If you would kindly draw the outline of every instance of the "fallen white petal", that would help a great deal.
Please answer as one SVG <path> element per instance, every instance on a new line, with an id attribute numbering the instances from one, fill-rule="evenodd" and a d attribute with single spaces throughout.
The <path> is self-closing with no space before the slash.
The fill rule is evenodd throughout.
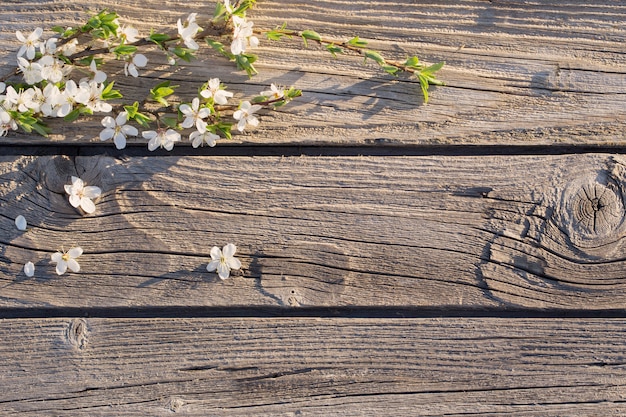
<path id="1" fill-rule="evenodd" d="M 24 272 L 27 277 L 34 277 L 35 267 L 33 263 L 29 261 L 24 266 Z"/>
<path id="2" fill-rule="evenodd" d="M 23 215 L 18 215 L 15 220 L 15 223 L 19 231 L 26 231 L 27 227 L 27 223 Z"/>

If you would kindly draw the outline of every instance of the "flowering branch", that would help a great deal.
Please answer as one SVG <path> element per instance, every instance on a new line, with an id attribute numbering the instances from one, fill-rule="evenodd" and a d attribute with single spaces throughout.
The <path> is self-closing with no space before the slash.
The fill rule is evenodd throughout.
<path id="1" fill-rule="evenodd" d="M 443 67 L 444 61 L 428 66 L 421 64 L 417 56 L 413 56 L 408 58 L 402 62 L 384 58 L 381 53 L 367 48 L 367 41 L 361 39 L 357 36 L 345 41 L 339 41 L 322 37 L 316 32 L 312 30 L 297 31 L 286 28 L 286 24 L 283 25 L 272 30 L 261 30 L 256 32 L 261 35 L 264 34 L 269 40 L 278 41 L 285 36 L 290 38 L 297 37 L 301 38 L 306 48 L 308 45 L 308 41 L 313 41 L 323 46 L 335 57 L 339 54 L 344 54 L 348 52 L 355 53 L 364 57 L 364 62 L 369 59 L 374 61 L 386 72 L 394 76 L 401 72 L 406 72 L 413 76 L 419 80 L 425 104 L 429 100 L 428 90 L 430 85 L 444 85 L 443 81 L 437 79 L 433 74 Z"/>
<path id="2" fill-rule="evenodd" d="M 247 126 L 257 127 L 259 121 L 255 114 L 263 108 L 277 109 L 303 93 L 294 87 L 279 87 L 275 85 L 250 100 L 241 100 L 236 104 L 228 101 L 235 96 L 216 78 L 210 79 L 199 88 L 197 97 L 177 103 L 170 100 L 177 86 L 165 81 L 152 88 L 144 101 L 131 103 L 120 103 L 123 95 L 102 69 L 108 56 L 124 62 L 125 76 L 138 77 L 141 69 L 147 66 L 149 59 L 138 51 L 141 47 L 156 46 L 172 65 L 193 59 L 202 41 L 233 62 L 251 77 L 257 73 L 254 64 L 258 57 L 249 51 L 259 45 L 258 35 L 264 35 L 270 40 L 280 40 L 283 36 L 303 38 L 305 47 L 310 40 L 324 46 L 332 55 L 352 53 L 374 61 L 386 72 L 395 76 L 404 71 L 419 80 L 424 98 L 428 102 L 428 86 L 444 84 L 433 75 L 443 66 L 443 62 L 428 66 L 421 64 L 415 55 L 402 62 L 386 59 L 379 52 L 366 48 L 367 42 L 357 37 L 344 41 L 328 39 L 311 30 L 297 31 L 282 26 L 272 30 L 254 29 L 253 22 L 246 19 L 246 12 L 255 5 L 255 0 L 240 0 L 232 4 L 229 0 L 217 3 L 213 19 L 202 28 L 196 21 L 197 13 L 192 13 L 184 20 L 178 19 L 175 33 L 152 32 L 146 37 L 140 37 L 137 29 L 120 25 L 118 14 L 105 10 L 91 17 L 84 25 L 77 28 L 52 27 L 56 35 L 46 40 L 42 39 L 43 29 L 39 28 L 26 36 L 17 30 L 16 35 L 22 44 L 17 54 L 18 69 L 0 78 L 0 136 L 19 128 L 46 136 L 50 131 L 42 119 L 56 117 L 71 122 L 82 116 L 97 113 L 115 113 L 102 118 L 103 131 L 99 135 L 102 141 L 112 139 L 118 149 L 124 149 L 128 137 L 139 136 L 139 130 L 127 123 L 132 122 L 145 130 L 140 135 L 148 141 L 148 150 L 160 147 L 170 150 L 181 138 L 181 131 L 196 128 L 188 137 L 194 147 L 206 144 L 213 146 L 220 137 L 231 139 L 233 128 L 243 133 Z M 8 82 L 21 73 L 24 82 Z M 71 77 L 75 70 L 86 76 L 78 79 Z M 222 43 L 224 39 L 231 42 L 229 48 Z"/>

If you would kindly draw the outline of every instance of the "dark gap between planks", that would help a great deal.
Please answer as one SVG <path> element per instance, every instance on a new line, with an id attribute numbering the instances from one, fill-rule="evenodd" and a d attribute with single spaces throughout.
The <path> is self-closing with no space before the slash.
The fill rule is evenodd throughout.
<path id="1" fill-rule="evenodd" d="M 626 309 L 577 310 L 559 309 L 491 308 L 464 308 L 453 306 L 445 306 L 433 308 L 407 307 L 371 307 L 367 306 L 321 307 L 301 307 L 297 308 L 246 306 L 236 307 L 199 307 L 171 306 L 169 307 L 125 307 L 71 308 L 66 307 L 0 308 L 0 319 L 61 318 L 78 318 L 82 317 L 93 318 L 301 318 L 305 317 L 318 318 L 399 319 L 459 318 L 547 319 L 551 318 L 584 319 L 599 319 L 626 318 Z"/>
<path id="2" fill-rule="evenodd" d="M 504 155 L 515 156 L 583 154 L 594 153 L 626 153 L 626 146 L 576 145 L 411 145 L 392 145 L 388 144 L 344 146 L 264 145 L 249 145 L 221 144 L 213 148 L 207 147 L 194 149 L 188 146 L 179 146 L 170 151 L 159 149 L 152 152 L 148 151 L 145 146 L 131 145 L 120 151 L 109 145 L 67 145 L 49 144 L 27 145 L 8 144 L 0 146 L 0 155 L 13 156 L 51 156 L 55 155 L 78 156 L 105 156 L 121 158 L 129 157 L 198 156 L 240 157 L 261 156 L 326 156 L 331 157 L 374 156 L 491 156 Z"/>

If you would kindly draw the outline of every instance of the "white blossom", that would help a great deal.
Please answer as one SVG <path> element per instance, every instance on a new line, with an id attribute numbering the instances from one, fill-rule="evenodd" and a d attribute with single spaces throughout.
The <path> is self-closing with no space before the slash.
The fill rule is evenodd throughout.
<path id="1" fill-rule="evenodd" d="M 234 15 L 232 18 L 234 28 L 233 33 L 233 39 L 231 45 L 231 51 L 233 55 L 239 55 L 245 52 L 250 47 L 256 47 L 259 45 L 259 41 L 257 37 L 253 35 L 253 22 L 250 22 L 241 17 Z"/>
<path id="2" fill-rule="evenodd" d="M 29 261 L 24 265 L 23 270 L 26 276 L 29 277 L 29 278 L 34 276 L 35 271 L 35 267 L 33 263 L 34 262 Z"/>
<path id="3" fill-rule="evenodd" d="M 234 10 L 230 2 L 230 0 L 223 0 L 224 6 L 228 14 L 232 14 Z"/>
<path id="4" fill-rule="evenodd" d="M 43 28 L 37 27 L 32 33 L 26 36 L 20 31 L 16 31 L 16 36 L 19 41 L 23 43 L 19 50 L 17 55 L 21 57 L 25 54 L 28 60 L 33 60 L 35 57 L 36 50 L 40 45 L 41 43 L 39 39 L 43 33 Z"/>
<path id="5" fill-rule="evenodd" d="M 72 247 L 68 252 L 63 252 L 59 251 L 51 255 L 51 260 L 56 263 L 56 272 L 58 275 L 62 275 L 66 272 L 68 268 L 73 272 L 80 272 L 80 266 L 76 260 L 83 253 L 83 249 L 79 247 Z"/>
<path id="6" fill-rule="evenodd" d="M 97 68 L 97 64 L 95 59 L 91 61 L 90 66 L 90 72 L 93 73 L 93 79 L 92 77 L 93 82 L 98 83 L 103 83 L 107 78 L 107 74 Z"/>
<path id="7" fill-rule="evenodd" d="M 270 90 L 263 91 L 260 93 L 261 95 L 269 98 L 272 100 L 276 100 L 280 99 L 284 97 L 284 89 L 280 87 L 279 88 L 276 84 L 272 83 L 270 87 Z"/>
<path id="8" fill-rule="evenodd" d="M 15 120 L 12 119 L 11 115 L 0 107 L 0 136 L 5 136 L 9 130 L 17 130 L 18 126 Z"/>
<path id="9" fill-rule="evenodd" d="M 2 104 L 5 110 L 12 110 L 17 108 L 18 104 L 21 100 L 20 95 L 13 86 L 6 87 L 6 89 Z"/>
<path id="10" fill-rule="evenodd" d="M 208 117 L 211 112 L 209 108 L 204 107 L 200 108 L 199 98 L 195 97 L 192 101 L 191 106 L 186 103 L 180 105 L 179 109 L 185 118 L 181 124 L 181 128 L 189 128 L 195 125 L 199 132 L 206 130 L 207 122 L 203 120 Z"/>
<path id="11" fill-rule="evenodd" d="M 181 140 L 181 134 L 172 129 L 161 129 L 158 131 L 146 131 L 142 132 L 142 136 L 146 139 L 149 139 L 148 146 L 149 151 L 153 151 L 160 147 L 165 149 L 169 151 L 173 149 L 174 143 Z"/>
<path id="12" fill-rule="evenodd" d="M 54 84 L 47 84 L 43 91 L 43 95 L 45 100 L 41 105 L 41 110 L 42 114 L 46 117 L 56 117 L 57 115 L 58 105 L 61 100 L 61 93 L 58 87 Z"/>
<path id="13" fill-rule="evenodd" d="M 219 78 L 213 78 L 208 81 L 206 89 L 199 92 L 201 96 L 208 99 L 211 98 L 213 99 L 214 103 L 218 104 L 223 105 L 227 104 L 227 100 L 229 97 L 233 97 L 233 93 L 220 88 L 221 87 Z"/>
<path id="14" fill-rule="evenodd" d="M 139 34 L 137 29 L 132 27 L 126 26 L 123 27 L 119 26 L 117 32 L 117 37 L 125 41 L 125 43 L 133 43 L 139 40 L 140 39 Z"/>
<path id="15" fill-rule="evenodd" d="M 77 51 L 78 39 L 71 39 L 73 40 L 69 41 L 62 45 L 58 47 L 56 52 L 61 54 L 67 57 L 72 55 L 76 53 Z M 67 29 L 71 29 L 71 27 Z"/>
<path id="16" fill-rule="evenodd" d="M 49 39 L 40 43 L 40 50 L 43 56 L 44 55 L 55 55 L 57 52 L 57 38 L 49 38 Z"/>
<path id="17" fill-rule="evenodd" d="M 38 62 L 41 66 L 41 77 L 45 80 L 49 81 L 53 83 L 57 83 L 63 80 L 63 78 L 67 71 L 64 70 L 64 66 L 63 62 L 55 58 L 51 55 L 44 55 Z"/>
<path id="18" fill-rule="evenodd" d="M 27 223 L 25 217 L 22 215 L 18 215 L 15 220 L 15 223 L 18 230 L 22 231 L 26 231 L 27 229 Z"/>
<path id="19" fill-rule="evenodd" d="M 220 136 L 209 131 L 205 130 L 204 132 L 196 131 L 191 133 L 189 138 L 192 142 L 193 149 L 198 147 L 203 146 L 205 142 L 208 146 L 213 147 L 216 145 L 216 140 L 220 138 Z"/>
<path id="20" fill-rule="evenodd" d="M 147 65 L 148 59 L 142 54 L 135 54 L 130 62 L 126 62 L 124 70 L 126 76 L 130 75 L 136 78 L 140 75 L 139 74 L 137 68 L 142 68 Z"/>
<path id="21" fill-rule="evenodd" d="M 202 31 L 202 28 L 196 23 L 196 19 L 197 13 L 191 13 L 183 23 L 179 18 L 177 22 L 178 33 L 180 37 L 188 48 L 192 50 L 198 50 L 199 46 L 196 42 L 194 38 L 198 32 Z"/>
<path id="22" fill-rule="evenodd" d="M 246 125 L 248 124 L 254 127 L 259 124 L 259 120 L 253 114 L 262 108 L 262 106 L 256 104 L 252 105 L 249 101 L 245 101 L 240 104 L 239 109 L 235 111 L 233 115 L 234 119 L 238 120 L 237 128 L 240 132 L 244 131 Z"/>
<path id="23" fill-rule="evenodd" d="M 102 93 L 105 87 L 104 84 L 99 83 L 93 81 L 89 82 L 80 84 L 80 88 L 88 91 L 89 95 L 88 100 L 84 104 L 90 109 L 94 112 L 102 112 L 107 113 L 112 110 L 112 106 L 108 103 L 102 100 Z"/>
<path id="24" fill-rule="evenodd" d="M 224 280 L 228 278 L 232 269 L 237 270 L 241 267 L 241 263 L 234 255 L 236 251 L 236 246 L 230 242 L 220 250 L 216 245 L 210 250 L 211 260 L 206 268 L 209 273 L 217 270 L 220 279 Z"/>
<path id="25" fill-rule="evenodd" d="M 126 124 L 128 120 L 128 116 L 127 112 L 123 111 L 115 118 L 108 116 L 102 119 L 102 124 L 105 128 L 100 132 L 100 140 L 103 141 L 113 138 L 117 149 L 124 149 L 126 146 L 126 140 L 128 136 L 138 136 L 138 130 L 134 127 Z"/>
<path id="26" fill-rule="evenodd" d="M 90 95 L 88 90 L 79 88 L 74 80 L 69 80 L 66 84 L 64 90 L 58 96 L 56 108 L 56 115 L 59 117 L 64 117 L 70 113 L 76 103 L 85 104 L 88 102 Z"/>
<path id="27" fill-rule="evenodd" d="M 43 77 L 41 73 L 43 67 L 38 63 L 29 61 L 22 57 L 18 57 L 18 69 L 22 72 L 24 80 L 27 84 L 32 85 L 37 83 L 43 80 Z"/>
<path id="28" fill-rule="evenodd" d="M 66 192 L 69 196 L 69 202 L 73 207 L 82 209 L 86 213 L 90 214 L 96 211 L 95 203 L 92 200 L 101 196 L 101 189 L 96 186 L 86 186 L 83 180 L 77 177 L 73 176 L 71 178 L 72 184 L 68 184 L 64 186 Z"/>

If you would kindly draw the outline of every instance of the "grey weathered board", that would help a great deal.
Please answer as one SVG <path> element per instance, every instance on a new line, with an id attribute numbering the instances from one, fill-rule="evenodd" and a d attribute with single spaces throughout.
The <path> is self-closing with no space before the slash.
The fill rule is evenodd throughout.
<path id="1" fill-rule="evenodd" d="M 586 2 L 465 1 L 461 2 L 261 0 L 250 15 L 256 27 L 310 29 L 344 41 L 356 34 L 393 59 L 415 54 L 428 63 L 447 61 L 440 75 L 448 86 L 433 88 L 428 106 L 421 105 L 417 83 L 387 76 L 355 56 L 335 59 L 315 45 L 305 50 L 299 40 L 261 43 L 258 75 L 250 79 L 214 56 L 172 69 L 157 52 L 148 54 L 153 66 L 138 80 L 119 79 L 130 100 L 139 99 L 161 78 L 174 78 L 184 99 L 209 77 L 220 77 L 238 99 L 253 96 L 273 82 L 296 85 L 305 95 L 277 111 L 262 113 L 260 127 L 213 148 L 194 149 L 182 142 L 172 154 L 147 152 L 144 140 L 134 139 L 123 153 L 98 140 L 101 115 L 69 126 L 51 122 L 55 133 L 48 139 L 22 133 L 0 138 L 0 379 L 0 415 L 168 416 L 262 415 L 467 416 L 626 416 L 626 309 L 626 157 L 622 156 L 626 127 L 626 3 L 618 1 Z M 111 7 L 132 25 L 162 30 L 189 12 L 212 13 L 214 1 L 93 1 L 13 0 L 0 3 L 0 75 L 12 69 L 17 43 L 14 32 L 59 24 L 74 26 L 84 21 L 88 11 Z M 62 187 L 76 174 L 105 191 L 94 215 L 83 216 L 69 205 Z M 211 246 L 234 242 L 244 267 L 225 282 L 205 270 Z M 55 251 L 75 245 L 83 247 L 80 273 L 57 276 L 48 256 Z M 30 230 L 20 233 L 13 223 L 18 214 L 26 215 Z M 20 269 L 29 260 L 36 263 L 36 276 L 28 279 Z"/>
<path id="2" fill-rule="evenodd" d="M 0 323 L 0 334 L 5 335 L 0 346 L 0 381 L 3 386 L 1 415 L 152 416 L 186 415 L 193 416 L 314 416 L 345 415 L 375 416 L 388 415 L 469 416 L 624 416 L 626 383 L 624 319 L 531 319 L 467 318 L 395 319 L 381 327 L 380 320 L 299 318 L 277 319 L 232 318 L 222 319 L 54 319 L 7 320 Z"/>
<path id="3" fill-rule="evenodd" d="M 8 156 L 0 159 L 3 251 L 1 304 L 6 307 L 37 306 L 87 307 L 183 305 L 194 306 L 454 306 L 475 307 L 514 306 L 583 309 L 616 309 L 626 305 L 626 287 L 623 281 L 626 257 L 624 207 L 626 160 L 618 155 L 590 154 L 557 156 L 522 156 L 324 157 L 164 156 L 116 158 L 104 156 Z M 245 268 L 225 283 L 205 270 L 210 246 L 236 242 Z M 62 187 L 73 174 L 103 189 L 96 214 L 82 217 L 68 202 Z M 49 254 L 76 245 L 83 247 L 81 274 L 56 277 Z M 28 232 L 17 231 L 13 219 L 22 212 L 31 224 Z M 27 261 L 36 263 L 36 276 L 28 279 L 20 270 Z"/>
<path id="4" fill-rule="evenodd" d="M 120 78 L 117 84 L 130 91 L 131 99 L 143 99 L 158 77 L 166 77 L 179 83 L 182 98 L 195 95 L 200 83 L 217 76 L 240 97 L 253 97 L 272 82 L 299 87 L 305 95 L 280 111 L 267 114 L 253 135 L 236 136 L 235 143 L 292 144 L 438 144 L 442 143 L 465 144 L 619 144 L 623 139 L 623 125 L 626 118 L 626 58 L 624 44 L 626 37 L 626 4 L 619 1 L 527 4 L 513 1 L 415 2 L 411 1 L 324 1 L 262 0 L 249 16 L 258 28 L 270 29 L 285 23 L 294 30 L 312 29 L 342 41 L 358 35 L 392 60 L 417 55 L 426 63 L 447 62 L 440 76 L 448 86 L 433 88 L 431 103 L 422 107 L 417 83 L 384 75 L 375 64 L 361 65 L 362 57 L 334 58 L 322 48 L 303 48 L 301 40 L 271 42 L 262 38 L 258 64 L 259 74 L 250 80 L 205 48 L 202 60 L 177 68 L 170 67 L 159 53 L 149 54 L 151 63 L 142 82 Z M 176 19 L 192 11 L 208 16 L 213 12 L 214 2 L 196 1 L 170 1 L 164 5 L 157 0 L 93 1 L 34 1 L 1 2 L 0 38 L 0 68 L 12 69 L 18 44 L 13 32 L 58 24 L 75 26 L 84 21 L 87 11 L 109 7 L 147 34 L 150 28 L 174 30 Z M 97 142 L 100 118 L 95 118 L 77 130 L 59 123 L 54 125 L 58 135 L 51 139 L 67 142 Z M 22 135 L 11 139 L 19 143 L 41 142 L 40 136 Z"/>

